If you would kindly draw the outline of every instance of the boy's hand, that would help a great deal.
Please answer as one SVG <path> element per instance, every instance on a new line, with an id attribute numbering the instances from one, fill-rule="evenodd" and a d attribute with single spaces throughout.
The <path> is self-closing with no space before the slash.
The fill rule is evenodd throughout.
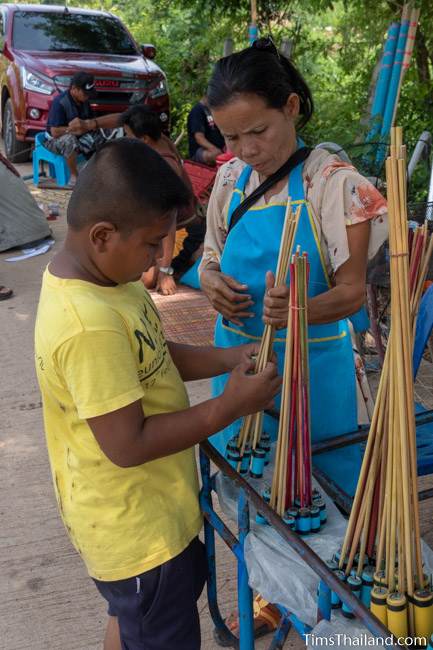
<path id="1" fill-rule="evenodd" d="M 272 325 L 278 329 L 287 328 L 290 291 L 288 286 L 274 287 L 275 279 L 274 275 L 270 270 L 266 274 L 266 292 L 264 300 L 263 317 L 263 321 L 267 324 Z"/>
<path id="2" fill-rule="evenodd" d="M 245 344 L 224 349 L 223 353 L 227 358 L 227 365 L 228 371 L 231 371 L 240 364 L 249 364 L 251 361 L 255 362 L 260 350 L 260 342 L 254 342 L 256 343 Z M 277 364 L 277 358 L 275 353 L 273 351 L 271 361 Z"/>
<path id="3" fill-rule="evenodd" d="M 273 398 L 279 393 L 283 379 L 277 374 L 277 365 L 273 362 L 268 362 L 264 370 L 257 374 L 251 374 L 254 369 L 255 362 L 251 359 L 238 365 L 231 374 L 221 397 L 223 407 L 233 414 L 233 419 L 235 419 L 273 407 Z"/>

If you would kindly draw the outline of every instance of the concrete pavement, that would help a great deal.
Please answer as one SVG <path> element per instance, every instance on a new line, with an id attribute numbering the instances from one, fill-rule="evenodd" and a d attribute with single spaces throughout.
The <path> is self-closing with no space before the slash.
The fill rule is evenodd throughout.
<path id="1" fill-rule="evenodd" d="M 105 605 L 88 576 L 80 559 L 70 543 L 59 517 L 53 491 L 44 437 L 40 397 L 34 369 L 33 352 L 33 331 L 42 273 L 63 240 L 66 230 L 65 209 L 67 193 L 52 191 L 43 192 L 32 189 L 38 202 L 58 202 L 63 209 L 59 220 L 51 223 L 56 244 L 48 254 L 16 263 L 4 262 L 11 252 L 0 254 L 0 284 L 13 287 L 14 298 L 0 303 L 0 410 L 1 414 L 0 443 L 0 650 L 95 650 L 101 648 L 105 621 Z M 222 543 L 218 543 L 219 593 L 223 612 L 228 613 L 235 604 L 236 585 L 234 561 Z M 205 595 L 199 602 L 202 627 L 203 650 L 216 650 Z M 188 387 L 193 403 L 209 396 L 208 382 L 194 382 Z M 30 164 L 17 166 L 22 176 L 31 173 Z M 266 647 L 263 641 L 257 644 L 258 649 Z"/>
<path id="2" fill-rule="evenodd" d="M 34 191 L 38 201 L 61 203 L 62 215 L 52 225 L 56 245 L 48 254 L 12 264 L 3 261 L 10 253 L 0 254 L 0 284 L 12 287 L 16 295 L 10 300 L 0 303 L 0 355 L 1 360 L 0 403 L 1 415 L 0 444 L 0 650 L 95 650 L 101 648 L 105 618 L 105 605 L 86 573 L 83 564 L 71 545 L 59 517 L 52 487 L 44 438 L 40 398 L 33 365 L 33 328 L 42 272 L 62 241 L 66 232 L 64 209 L 67 199 L 65 193 Z M 231 555 L 219 541 L 217 550 L 220 604 L 224 615 L 235 607 L 236 589 L 235 566 Z M 212 638 L 212 627 L 205 596 L 199 602 L 204 650 L 218 649 Z M 432 500 L 421 505 L 421 526 L 427 542 L 433 543 Z M 193 404 L 208 397 L 209 390 L 208 382 L 193 382 L 188 387 Z M 425 398 L 432 395 L 431 373 L 424 373 Z M 299 648 L 304 644 L 292 633 L 285 646 Z M 266 649 L 268 641 L 262 640 L 256 644 L 257 650 Z M 30 173 L 30 165 L 18 166 L 23 175 Z M 423 479 L 423 487 L 431 487 L 432 479 Z"/>

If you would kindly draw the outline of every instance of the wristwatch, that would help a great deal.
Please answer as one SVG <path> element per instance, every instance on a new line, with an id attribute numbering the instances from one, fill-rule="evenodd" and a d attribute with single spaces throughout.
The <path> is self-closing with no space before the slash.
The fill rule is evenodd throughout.
<path id="1" fill-rule="evenodd" d="M 169 266 L 167 267 L 159 267 L 159 271 L 167 275 L 171 276 L 174 274 L 174 270 L 173 267 Z"/>

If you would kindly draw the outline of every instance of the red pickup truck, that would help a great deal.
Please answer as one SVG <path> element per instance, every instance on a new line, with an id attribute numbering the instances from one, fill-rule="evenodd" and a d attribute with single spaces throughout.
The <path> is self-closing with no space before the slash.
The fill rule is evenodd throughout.
<path id="1" fill-rule="evenodd" d="M 32 142 L 37 133 L 44 130 L 50 105 L 54 96 L 68 87 L 71 77 L 77 71 L 82 70 L 93 73 L 98 94 L 91 107 L 100 115 L 122 111 L 136 103 L 146 103 L 158 111 L 166 131 L 169 127 L 169 99 L 165 73 L 152 61 L 156 49 L 150 45 L 138 45 L 119 19 L 110 13 L 74 8 L 46 5 L 0 4 L 0 114 L 6 155 L 13 162 L 25 162 L 29 157 Z"/>

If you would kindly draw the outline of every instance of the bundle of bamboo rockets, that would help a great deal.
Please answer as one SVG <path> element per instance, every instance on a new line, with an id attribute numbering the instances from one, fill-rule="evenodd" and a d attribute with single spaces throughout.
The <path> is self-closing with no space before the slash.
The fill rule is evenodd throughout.
<path id="1" fill-rule="evenodd" d="M 318 532 L 326 521 L 325 503 L 318 491 L 312 489 L 311 454 L 309 370 L 308 361 L 308 316 L 307 311 L 309 264 L 307 254 L 298 247 L 293 254 L 294 243 L 301 212 L 301 204 L 294 212 L 289 198 L 286 211 L 275 278 L 275 287 L 284 286 L 290 276 L 290 292 L 288 322 L 286 334 L 283 380 L 277 445 L 272 489 L 265 488 L 262 495 L 292 529 L 304 534 Z M 231 440 L 227 448 L 227 460 L 242 474 L 249 474 L 254 478 L 262 478 L 265 465 L 269 463 L 270 441 L 268 434 L 263 431 L 263 411 L 244 418 L 238 435 Z M 256 372 L 261 371 L 272 357 L 275 329 L 272 325 L 265 326 L 255 367 Z M 265 523 L 265 519 L 259 512 L 256 519 L 260 523 Z"/>
<path id="2" fill-rule="evenodd" d="M 344 541 L 337 558 L 341 578 L 346 579 L 352 590 L 360 589 L 363 601 L 396 637 L 412 635 L 429 639 L 433 631 L 433 595 L 429 578 L 424 575 L 421 548 L 417 478 L 416 428 L 415 424 L 412 359 L 417 313 L 433 248 L 433 237 L 429 236 L 426 224 L 408 233 L 407 210 L 406 149 L 403 145 L 401 127 L 392 128 L 390 155 L 386 162 L 387 193 L 388 199 L 391 290 L 391 328 L 371 425 L 355 496 Z"/>
<path id="3" fill-rule="evenodd" d="M 414 408 L 412 357 L 417 314 L 433 249 L 433 239 L 428 232 L 427 223 L 413 230 L 408 228 L 407 209 L 406 149 L 402 142 L 402 131 L 399 127 L 392 129 L 390 155 L 386 162 L 391 280 L 391 329 L 372 420 L 354 501 L 341 551 L 327 564 L 396 636 L 414 635 L 428 639 L 433 633 L 433 595 L 431 581 L 424 573 L 421 550 L 417 480 L 416 436 Z M 290 276 L 290 295 L 279 425 L 272 488 L 264 488 L 263 497 L 291 528 L 302 534 L 317 532 L 326 521 L 326 508 L 320 494 L 312 488 L 311 437 L 308 355 L 307 304 L 309 266 L 307 254 L 293 249 L 301 207 L 294 212 L 289 198 L 284 225 L 274 286 L 283 286 Z M 263 428 L 263 412 L 244 418 L 239 434 L 229 443 L 227 456 L 233 467 L 255 478 L 262 478 L 264 466 L 269 462 L 270 440 Z M 255 371 L 261 371 L 271 358 L 275 329 L 267 325 L 264 330 Z M 350 619 L 353 615 L 336 594 L 332 594 L 332 607 L 342 607 L 343 614 Z M 257 522 L 266 523 L 264 517 L 258 512 Z"/>

